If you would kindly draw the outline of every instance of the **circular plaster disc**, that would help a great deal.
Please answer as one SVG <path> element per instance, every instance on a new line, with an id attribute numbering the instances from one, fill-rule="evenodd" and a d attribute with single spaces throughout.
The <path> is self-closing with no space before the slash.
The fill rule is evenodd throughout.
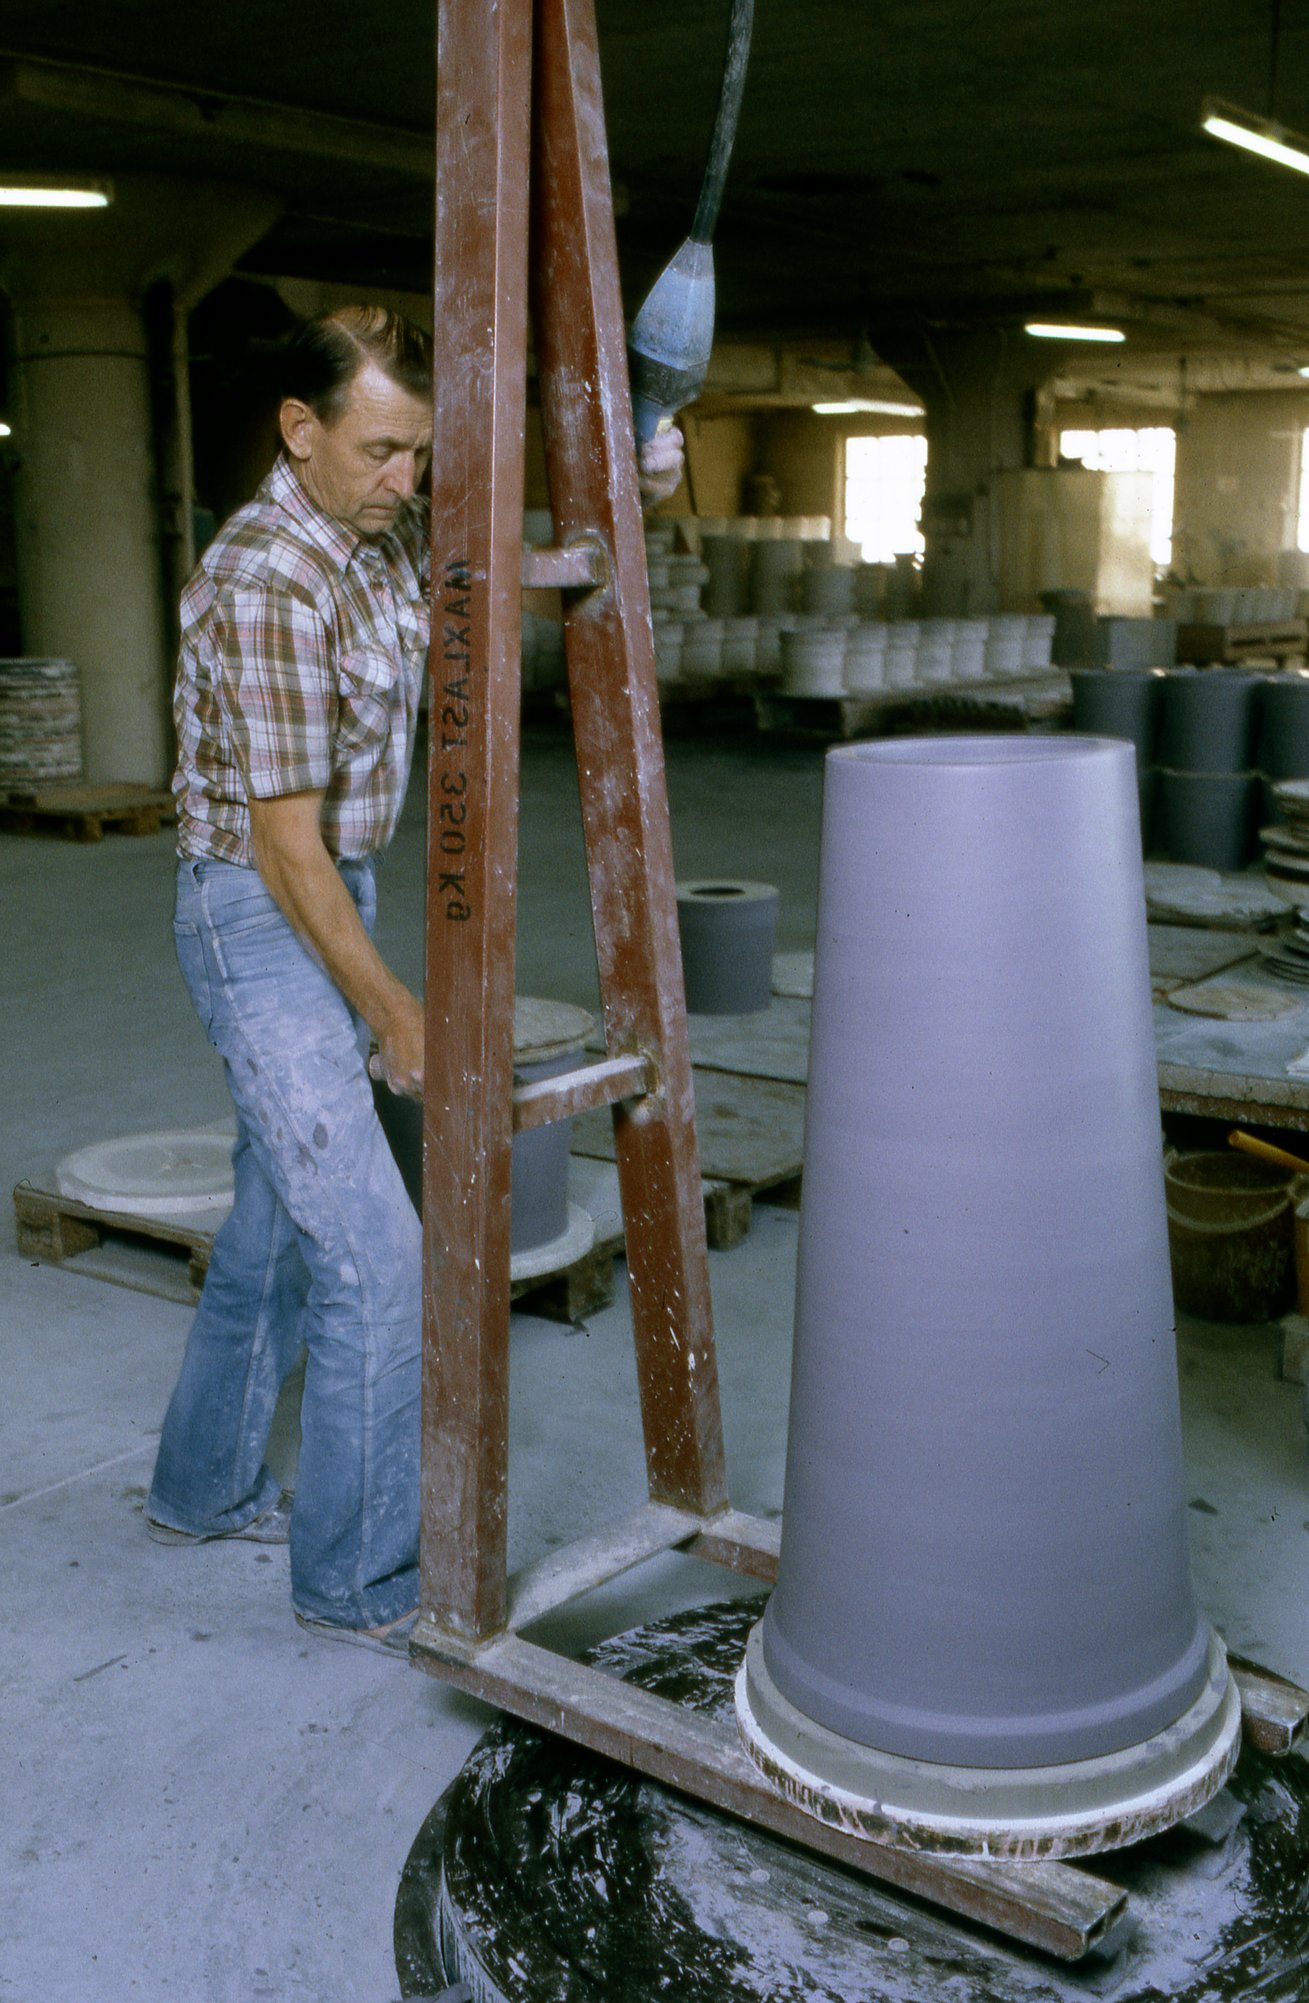
<path id="1" fill-rule="evenodd" d="M 764 1660 L 761 1630 L 751 1633 L 736 1682 L 736 1709 L 742 1739 L 752 1760 L 786 1797 L 815 1817 L 901 1849 L 945 1847 L 958 1854 L 1021 1860 L 1091 1856 L 1158 1833 L 1199 1810 L 1221 1790 L 1235 1765 L 1240 1743 L 1240 1706 L 1222 1644 L 1211 1634 L 1206 1683 L 1188 1710 L 1168 1728 L 1119 1752 L 1056 1766 L 1009 1768 L 951 1766 L 882 1752 L 835 1733 L 796 1709 L 775 1684 Z"/>
<path id="2" fill-rule="evenodd" d="M 590 1251 L 595 1241 L 596 1227 L 593 1217 L 585 1210 L 570 1201 L 568 1205 L 568 1222 L 563 1234 L 541 1245 L 530 1247 L 511 1255 L 510 1268 L 511 1283 L 562 1271 Z"/>
<path id="3" fill-rule="evenodd" d="M 1164 922 L 1227 926 L 1266 923 L 1283 915 L 1287 908 L 1300 899 L 1247 874 L 1228 875 L 1193 865 L 1149 862 L 1144 865 L 1147 917 Z"/>
<path id="4" fill-rule="evenodd" d="M 1299 1005 L 1294 998 L 1272 993 L 1267 986 L 1234 978 L 1217 979 L 1173 989 L 1166 998 L 1168 1006 L 1188 1014 L 1235 1021 L 1272 1021 L 1294 1011 Z"/>
<path id="5" fill-rule="evenodd" d="M 772 972 L 772 992 L 777 996 L 805 999 L 812 999 L 814 991 L 814 952 L 784 952 L 774 957 Z"/>
<path id="6" fill-rule="evenodd" d="M 924 2003 L 1232 2003 L 1304 2003 L 1309 1966 L 1309 1762 L 1271 1760 L 1247 1748 L 1222 1803 L 1232 1811 L 1209 1841 L 1183 1828 L 1096 1861 L 1095 1870 L 1127 1891 L 1131 1926 L 1116 1955 L 1065 1967 L 712 1809 L 550 1734 L 506 1718 L 493 1726 L 423 1825 L 404 1868 L 395 1907 L 395 1960 L 403 1997 L 431 1997 L 461 1980 L 482 2003 Z M 630 1682 L 732 1726 L 732 1681 L 763 1599 L 756 1595 L 662 1619 L 604 1643 L 590 1658 Z"/>
<path id="7" fill-rule="evenodd" d="M 229 1209 L 233 1200 L 232 1139 L 230 1132 L 200 1129 L 147 1132 L 93 1144 L 64 1157 L 54 1172 L 59 1193 L 96 1209 L 150 1218 L 203 1214 Z"/>
<path id="8" fill-rule="evenodd" d="M 572 1004 L 541 998 L 518 996 L 514 1006 L 514 1060 L 518 1067 L 554 1061 L 582 1048 L 596 1027 L 594 1015 Z"/>

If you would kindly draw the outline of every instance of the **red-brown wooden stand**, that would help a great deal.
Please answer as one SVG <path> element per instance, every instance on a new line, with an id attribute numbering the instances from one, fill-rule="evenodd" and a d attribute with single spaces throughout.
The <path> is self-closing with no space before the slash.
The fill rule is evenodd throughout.
<path id="1" fill-rule="evenodd" d="M 1118 1921 L 1124 1895 L 1085 1871 L 1050 1862 L 997 1863 L 919 1856 L 825 1826 L 782 1800 L 725 1728 L 521 1638 L 531 1621 L 655 1554 L 677 1548 L 765 1579 L 775 1576 L 778 1527 L 733 1513 L 727 1499 L 668 812 L 592 0 L 482 0 L 438 0 L 433 584 L 425 1155 L 422 1609 L 411 1652 L 431 1673 L 718 1807 L 1065 1958 L 1077 1958 Z M 511 1130 L 606 1104 L 614 1110 L 650 1501 L 636 1515 L 508 1580 L 506 1536 Z M 514 1094 L 512 1076 L 521 588 L 563 588 L 568 666 L 608 1054 L 606 1061 Z M 522 532 L 531 167 L 531 297 L 557 548 L 524 554 Z"/>

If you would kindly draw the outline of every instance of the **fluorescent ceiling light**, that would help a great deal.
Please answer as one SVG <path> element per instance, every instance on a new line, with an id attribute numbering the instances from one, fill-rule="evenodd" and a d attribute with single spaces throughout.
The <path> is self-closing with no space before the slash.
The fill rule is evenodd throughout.
<path id="1" fill-rule="evenodd" d="M 109 189 L 102 185 L 86 184 L 79 186 L 36 181 L 5 182 L 0 179 L 0 207 L 71 209 L 97 209 L 107 207 L 111 198 Z"/>
<path id="2" fill-rule="evenodd" d="M 11 427 L 6 423 L 0 420 L 0 437 L 8 437 L 12 435 Z"/>
<path id="3" fill-rule="evenodd" d="M 1122 330 L 1105 326 L 1036 322 L 1026 323 L 1025 331 L 1028 335 L 1040 338 L 1118 344 L 1127 338 Z"/>
<path id="4" fill-rule="evenodd" d="M 909 417 L 920 417 L 924 415 L 923 407 L 917 404 L 899 401 L 866 399 L 851 399 L 843 401 L 814 403 L 810 408 L 815 414 L 826 415 L 876 414 Z"/>
<path id="5" fill-rule="evenodd" d="M 1281 125 L 1215 99 L 1206 99 L 1202 108 L 1202 129 L 1216 138 L 1296 171 L 1309 174 L 1309 142 Z"/>

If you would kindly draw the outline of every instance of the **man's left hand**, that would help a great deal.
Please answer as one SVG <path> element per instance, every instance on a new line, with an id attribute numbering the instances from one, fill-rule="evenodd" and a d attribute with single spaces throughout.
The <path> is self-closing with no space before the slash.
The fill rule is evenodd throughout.
<path id="1" fill-rule="evenodd" d="M 638 479 L 643 505 L 647 511 L 672 497 L 681 482 L 685 467 L 684 437 L 675 424 L 660 430 L 641 446 L 638 456 Z"/>

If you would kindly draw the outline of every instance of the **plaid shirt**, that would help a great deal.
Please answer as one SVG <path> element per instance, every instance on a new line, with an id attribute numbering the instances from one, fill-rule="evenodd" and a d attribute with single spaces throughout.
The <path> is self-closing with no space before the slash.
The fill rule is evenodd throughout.
<path id="1" fill-rule="evenodd" d="M 420 499 L 402 506 L 392 527 L 377 541 L 363 539 L 310 500 L 283 454 L 251 502 L 230 518 L 206 551 L 181 600 L 181 651 L 173 704 L 180 756 L 172 788 L 178 804 L 179 854 L 254 867 L 248 801 L 308 791 L 325 792 L 321 830 L 332 855 L 357 859 L 385 847 L 394 832 L 406 788 L 429 635 L 427 507 Z"/>

